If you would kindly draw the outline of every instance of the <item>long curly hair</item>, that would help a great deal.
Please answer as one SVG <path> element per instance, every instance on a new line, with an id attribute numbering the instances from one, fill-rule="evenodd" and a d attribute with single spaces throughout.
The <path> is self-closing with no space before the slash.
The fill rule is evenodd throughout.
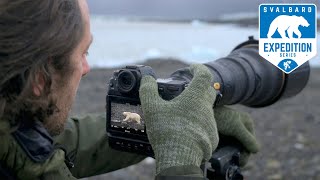
<path id="1" fill-rule="evenodd" d="M 3 132 L 13 131 L 21 123 L 37 120 L 41 121 L 54 113 L 58 110 L 55 104 L 56 98 L 52 95 L 51 88 L 54 73 L 67 74 L 72 71 L 69 59 L 71 54 L 82 38 L 84 29 L 83 21 L 79 5 L 77 0 L 21 0 L 17 1 L 7 0 L 1 0 L 0 5 L 0 133 Z M 40 72 L 43 77 L 46 84 L 40 97 L 33 94 L 33 86 L 38 83 L 37 81 Z"/>

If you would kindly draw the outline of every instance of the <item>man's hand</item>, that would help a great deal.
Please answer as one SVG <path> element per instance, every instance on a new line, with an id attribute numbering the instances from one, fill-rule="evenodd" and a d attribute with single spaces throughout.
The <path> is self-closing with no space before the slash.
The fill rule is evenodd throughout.
<path id="1" fill-rule="evenodd" d="M 190 70 L 194 76 L 189 86 L 177 97 L 169 101 L 165 101 L 159 96 L 157 84 L 154 78 L 150 76 L 144 76 L 141 81 L 140 92 L 141 103 L 145 119 L 148 137 L 154 151 L 156 160 L 156 174 L 165 169 L 176 166 L 193 165 L 199 167 L 203 160 L 209 160 L 218 143 L 218 135 L 212 107 L 216 96 L 215 90 L 210 85 L 212 80 L 212 76 L 208 69 L 203 65 L 198 64 L 196 65 L 191 65 Z"/>
<path id="2" fill-rule="evenodd" d="M 245 149 L 242 153 L 241 151 L 240 161 L 240 165 L 243 166 L 247 163 L 250 154 L 253 153 L 257 153 L 259 149 L 259 145 L 255 136 L 254 130 L 254 126 L 253 121 L 249 115 L 249 114 L 237 111 L 227 107 L 223 106 L 224 107 L 220 107 L 214 108 L 214 112 L 217 125 L 218 131 L 220 134 L 232 137 L 238 140 L 245 148 Z"/>

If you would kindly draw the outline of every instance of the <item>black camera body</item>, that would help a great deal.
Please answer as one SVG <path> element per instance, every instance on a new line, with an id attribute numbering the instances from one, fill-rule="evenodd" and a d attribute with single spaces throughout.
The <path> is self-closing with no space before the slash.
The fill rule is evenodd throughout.
<path id="1" fill-rule="evenodd" d="M 110 79 L 108 93 L 106 99 L 107 107 L 107 132 L 109 139 L 109 144 L 112 148 L 123 151 L 132 152 L 144 155 L 150 156 L 154 155 L 150 144 L 147 137 L 143 113 L 141 108 L 141 104 L 139 94 L 140 81 L 143 75 L 149 75 L 156 78 L 155 74 L 151 67 L 142 65 L 138 65 L 134 66 L 127 66 L 114 72 L 113 77 Z M 172 99 L 177 96 L 187 87 L 188 83 L 185 81 L 172 78 L 166 79 L 157 79 L 158 88 L 159 94 L 163 99 L 168 100 Z"/>
<path id="2" fill-rule="evenodd" d="M 282 99 L 285 99 L 296 95 L 305 87 L 309 79 L 310 69 L 308 61 L 288 75 L 283 72 L 260 56 L 258 50 L 258 41 L 249 36 L 249 40 L 240 44 L 226 57 L 215 60 L 204 64 L 210 71 L 213 77 L 213 81 L 211 82 L 217 93 L 213 106 L 240 104 L 255 108 L 268 106 Z M 139 94 L 140 80 L 145 75 L 156 77 L 151 67 L 147 66 L 139 65 L 137 66 L 126 66 L 125 68 L 115 71 L 109 82 L 109 87 L 106 99 L 107 124 L 106 128 L 110 147 L 122 151 L 132 152 L 153 157 L 154 153 L 148 140 Z M 220 140 L 219 145 L 209 161 L 213 170 L 208 169 L 206 176 L 216 180 L 218 176 L 222 179 L 243 179 L 239 167 L 238 169 L 240 153 L 243 148 L 236 142 L 228 138 L 223 140 L 219 134 Z M 179 95 L 188 85 L 192 80 L 193 76 L 189 68 L 182 68 L 171 74 L 169 78 L 165 79 L 157 79 L 158 89 L 159 95 L 165 100 L 170 100 Z"/>

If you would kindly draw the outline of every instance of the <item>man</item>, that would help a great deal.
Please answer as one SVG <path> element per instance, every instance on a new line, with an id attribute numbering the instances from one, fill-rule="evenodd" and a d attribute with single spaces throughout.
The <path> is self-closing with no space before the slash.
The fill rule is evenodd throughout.
<path id="1" fill-rule="evenodd" d="M 92 40 L 88 7 L 86 0 L 32 0 L 20 1 L 2 0 L 0 4 L 0 160 L 0 171 L 1 177 L 23 179 L 72 179 L 92 176 L 105 173 L 137 163 L 146 157 L 114 150 L 108 146 L 105 130 L 105 115 L 93 115 L 80 118 L 67 118 L 82 76 L 86 75 L 90 69 L 86 58 L 87 52 Z M 202 179 L 202 173 L 199 167 L 201 163 L 209 159 L 218 144 L 218 133 L 232 136 L 239 140 L 244 146 L 242 162 L 245 163 L 248 154 L 258 152 L 258 147 L 253 131 L 253 124 L 249 116 L 224 107 L 212 110 L 212 105 L 215 99 L 215 91 L 210 85 L 212 78 L 208 69 L 202 65 L 191 65 L 190 70 L 194 77 L 188 88 L 179 96 L 171 101 L 164 101 L 158 95 L 156 82 L 151 76 L 145 75 L 141 81 L 140 93 L 141 104 L 146 120 L 147 133 L 155 154 L 157 170 L 156 178 L 167 178 L 172 179 L 183 178 Z"/>

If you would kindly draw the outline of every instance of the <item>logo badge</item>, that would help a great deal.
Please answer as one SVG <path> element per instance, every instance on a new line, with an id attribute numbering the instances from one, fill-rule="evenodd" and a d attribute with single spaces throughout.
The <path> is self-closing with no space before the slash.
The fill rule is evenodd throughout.
<path id="1" fill-rule="evenodd" d="M 316 56 L 317 47 L 317 30 L 316 32 L 317 24 L 317 9 L 315 4 L 261 4 L 259 7 L 259 32 L 260 36 L 259 41 L 259 54 L 264 58 L 276 66 L 284 72 L 288 74 L 312 58 Z"/>

